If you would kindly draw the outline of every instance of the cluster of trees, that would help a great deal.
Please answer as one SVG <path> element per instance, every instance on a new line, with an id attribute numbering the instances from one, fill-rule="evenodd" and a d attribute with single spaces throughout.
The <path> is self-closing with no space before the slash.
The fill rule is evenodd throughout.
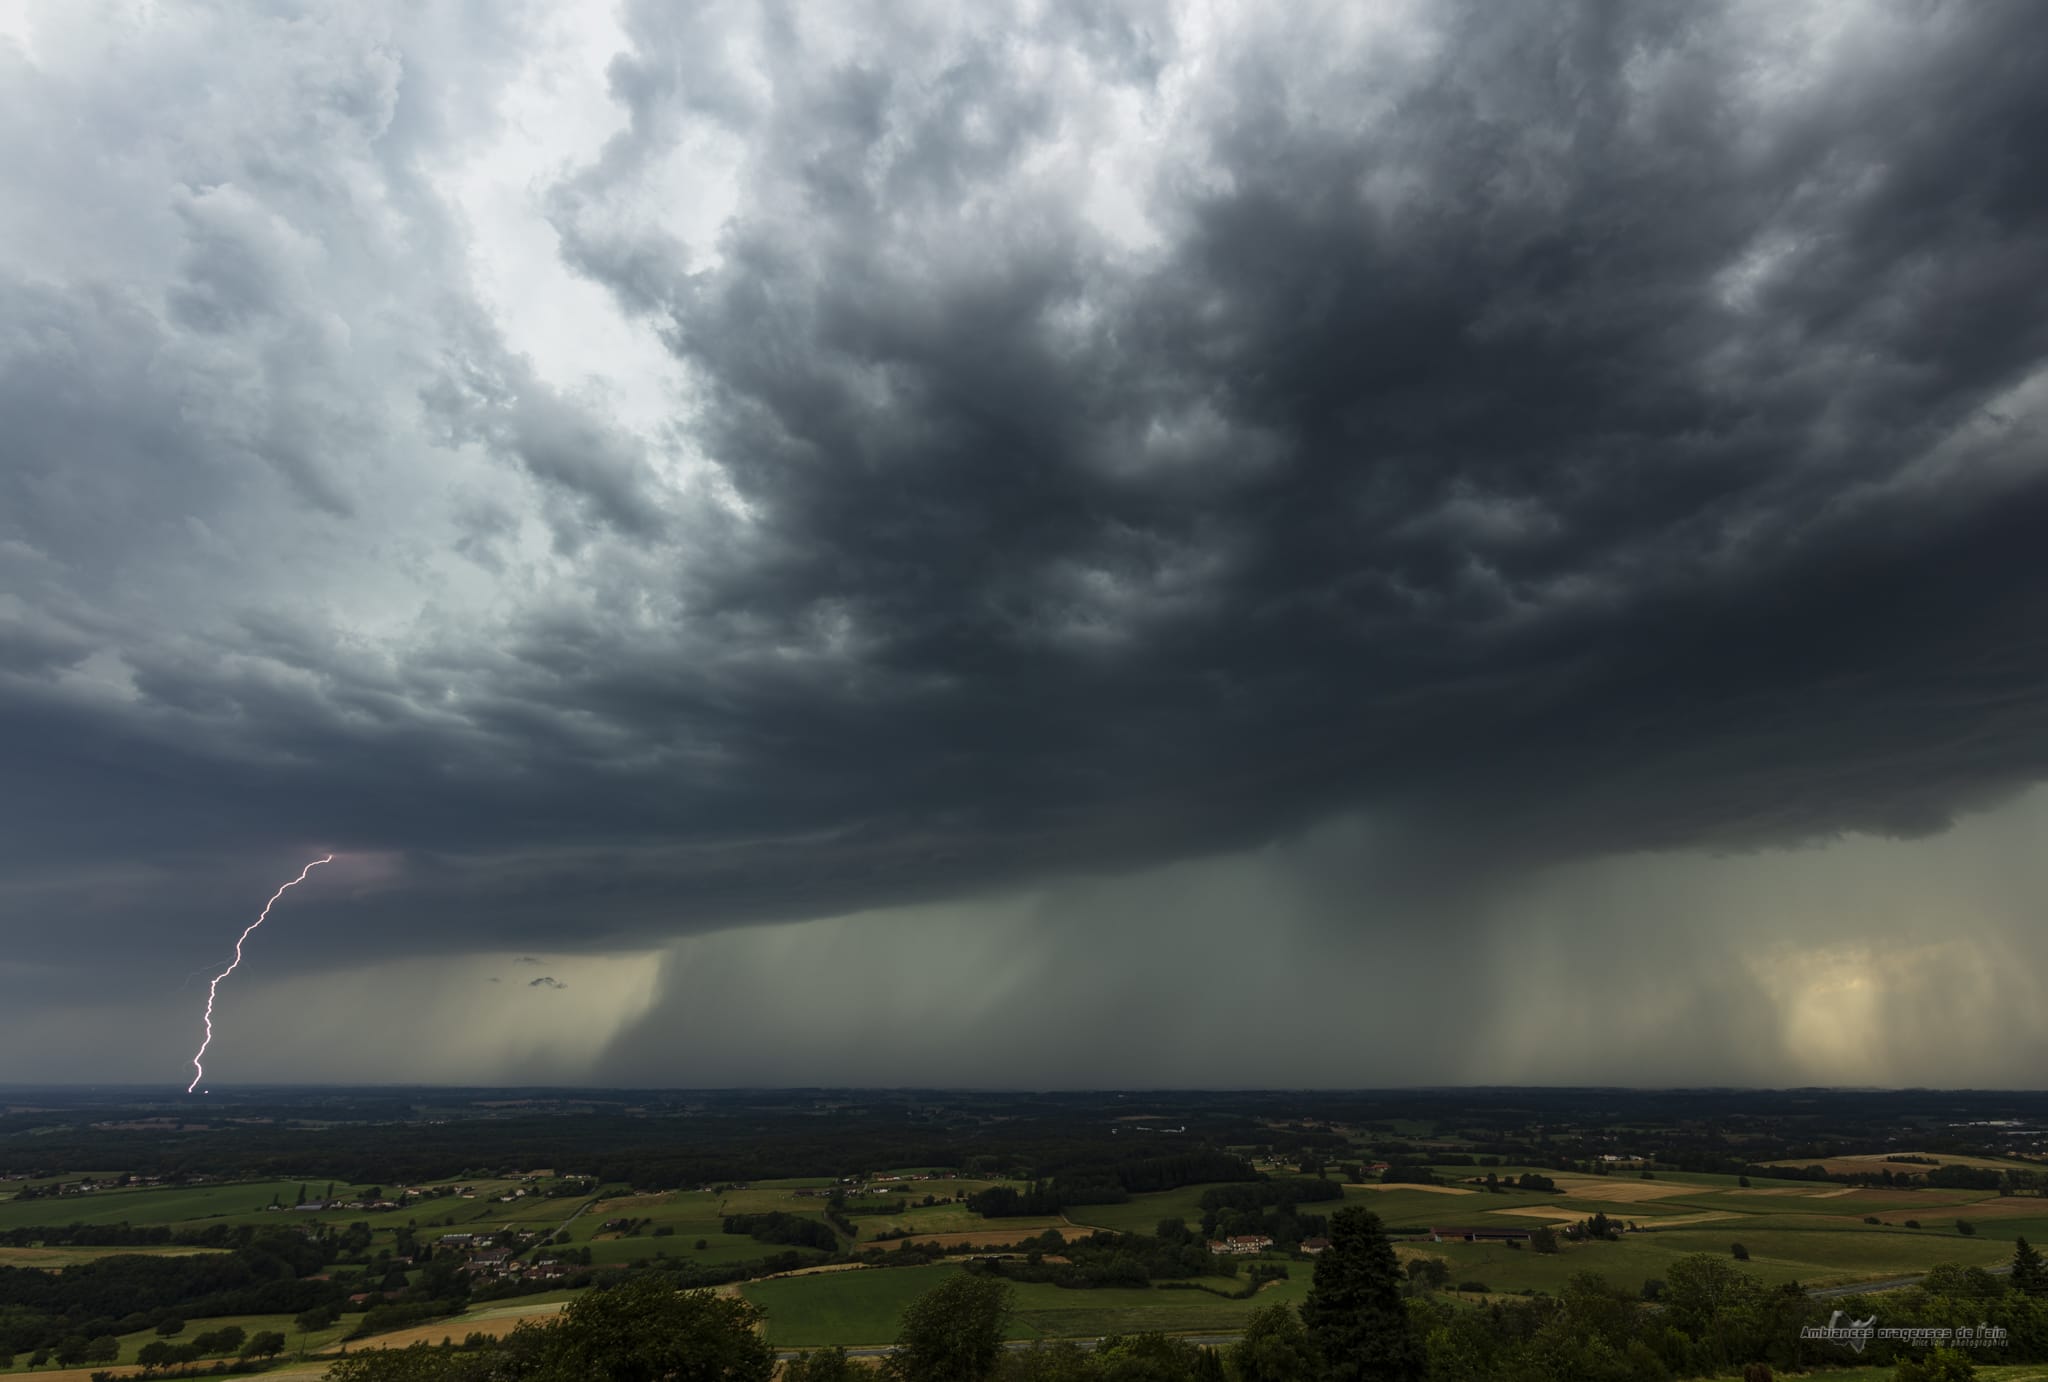
<path id="1" fill-rule="evenodd" d="M 1127 1192 L 1135 1194 L 1174 1189 L 1197 1183 L 1245 1181 L 1257 1179 L 1258 1173 L 1241 1157 L 1213 1150 L 1198 1150 L 1166 1156 L 1140 1158 L 1119 1164 L 1114 1172 L 1118 1185 Z"/>
<path id="2" fill-rule="evenodd" d="M 1033 1181 L 1024 1191 L 1008 1186 L 993 1186 L 966 1196 L 965 1203 L 970 1210 L 986 1219 L 1059 1214 L 1067 1206 L 1125 1202 L 1130 1197 L 1116 1185 L 1099 1182 L 1067 1181 Z"/>
<path id="3" fill-rule="evenodd" d="M 1104 1163 L 1098 1153 L 1053 1169 L 1021 1191 L 1009 1186 L 992 1187 L 966 1197 L 966 1206 L 986 1219 L 1057 1214 L 1072 1206 L 1127 1202 L 1131 1195 L 1171 1189 L 1203 1182 L 1255 1181 L 1259 1175 L 1243 1158 L 1212 1150 L 1197 1150 L 1165 1156 L 1141 1157 Z"/>
<path id="4" fill-rule="evenodd" d="M 892 1166 L 954 1166 L 997 1175 L 1022 1166 L 1041 1178 L 1118 1182 L 1129 1194 L 1251 1175 L 1249 1167 L 1198 1133 L 1175 1138 L 1171 1155 L 1141 1137 L 1104 1138 L 1099 1105 L 1065 1108 L 1024 1097 L 952 1095 L 956 1109 L 929 1119 L 867 1118 L 856 1108 L 824 1129 L 817 1117 L 766 1097 L 737 1094 L 690 1099 L 690 1106 L 643 1114 L 580 1111 L 576 1118 L 488 1111 L 490 1116 L 422 1121 L 416 1108 L 350 1097 L 319 1108 L 273 1107 L 274 1127 L 243 1123 L 171 1139 L 92 1127 L 108 1109 L 80 1110 L 72 1128 L 51 1129 L 51 1115 L 0 1117 L 0 1172 L 24 1172 L 58 1166 L 119 1166 L 174 1182 L 191 1172 L 216 1180 L 299 1178 L 314 1164 L 340 1184 L 437 1184 L 492 1168 L 571 1167 L 594 1183 L 653 1188 L 743 1182 Z M 1000 1105 L 1003 1137 L 993 1146 L 976 1105 Z M 4 1135 L 32 1127 L 39 1133 L 33 1142 Z M 308 1180 L 309 1196 L 317 1196 L 324 1181 Z M 307 1119 L 326 1126 L 286 1126 Z"/>
<path id="5" fill-rule="evenodd" d="M 1214 1272 L 1216 1259 L 1178 1220 L 1163 1221 L 1159 1236 L 1101 1231 L 1079 1238 L 1063 1240 L 1056 1230 L 1019 1245 L 1026 1251 L 1023 1258 L 1003 1258 L 970 1262 L 969 1268 L 1018 1281 L 1041 1282 L 1067 1288 L 1145 1287 L 1155 1280 L 1179 1280 Z M 1048 1253 L 1065 1258 L 1063 1262 L 1043 1261 Z"/>
<path id="6" fill-rule="evenodd" d="M 1719 1256 L 1702 1254 L 1675 1262 L 1651 1306 L 1587 1273 L 1573 1277 L 1558 1298 L 1497 1305 L 1484 1311 L 1454 1310 L 1436 1302 L 1416 1302 L 1416 1324 L 1422 1334 L 1431 1382 L 1563 1382 L 1648 1382 L 1736 1373 L 1758 1377 L 1845 1361 L 1838 1344 L 1800 1339 L 1801 1326 L 1825 1322 L 1826 1315 L 1795 1286 L 1767 1287 Z M 1997 1362 L 2029 1362 L 2048 1356 L 2048 1299 L 2017 1289 L 1982 1271 L 1937 1267 L 1917 1291 L 1892 1293 L 1877 1299 L 1829 1301 L 1854 1318 L 1880 1314 L 1885 1324 L 1909 1329 L 1987 1324 L 2008 1330 L 2008 1344 L 1995 1353 Z M 1923 1349 L 1878 1338 L 1857 1361 L 1900 1368 L 1900 1378 L 1968 1376 L 1967 1371 L 1926 1373 L 1935 1364 Z"/>
<path id="7" fill-rule="evenodd" d="M 346 1289 L 333 1282 L 310 1279 L 328 1262 L 332 1247 L 285 1229 L 259 1229 L 240 1246 L 228 1252 L 175 1256 L 111 1255 L 55 1273 L 29 1268 L 0 1267 L 0 1353 L 73 1352 L 99 1338 L 155 1328 L 174 1318 L 296 1312 L 346 1300 Z"/>
<path id="8" fill-rule="evenodd" d="M 1261 1180 L 1245 1184 L 1221 1185 L 1205 1190 L 1199 1198 L 1198 1205 L 1205 1213 L 1234 1209 L 1253 1209 L 1291 1206 L 1302 1203 L 1321 1203 L 1343 1199 L 1343 1187 L 1341 1183 L 1321 1178 L 1295 1177 Z"/>
<path id="9" fill-rule="evenodd" d="M 2006 1174 L 1995 1168 L 1983 1168 L 1957 1164 L 1937 1165 L 1925 1174 L 1924 1183 L 1930 1187 L 1987 1190 L 1998 1190 L 2004 1182 Z"/>
<path id="10" fill-rule="evenodd" d="M 284 1350 L 287 1337 L 280 1331 L 260 1331 L 250 1336 L 239 1326 L 228 1326 L 218 1330 L 200 1334 L 182 1344 L 160 1339 L 146 1344 L 138 1351 L 136 1360 L 147 1373 L 192 1364 L 200 1361 L 233 1357 L 248 1361 L 272 1359 Z"/>
<path id="11" fill-rule="evenodd" d="M 460 1312 L 468 1302 L 461 1298 L 440 1298 L 427 1297 L 411 1300 L 384 1301 L 373 1304 L 365 1310 L 347 1337 L 352 1340 L 374 1336 L 448 1317 Z"/>
<path id="12" fill-rule="evenodd" d="M 582 1382 L 602 1378 L 636 1382 L 642 1379 L 687 1379 L 691 1382 L 770 1382 L 775 1370 L 774 1350 L 756 1329 L 760 1312 L 743 1300 L 702 1291 L 678 1290 L 674 1278 L 652 1274 L 635 1276 L 610 1289 L 594 1288 L 580 1295 L 553 1321 L 524 1323 L 503 1341 L 459 1348 L 437 1348 L 422 1344 L 403 1349 L 369 1350 L 339 1360 L 328 1372 L 328 1382 Z"/>
<path id="13" fill-rule="evenodd" d="M 1624 1226 L 1622 1221 L 1611 1219 L 1602 1212 L 1597 1212 L 1590 1217 L 1567 1225 L 1563 1231 L 1566 1237 L 1573 1241 L 1618 1241 L 1623 1234 Z"/>
<path id="14" fill-rule="evenodd" d="M 722 1220 L 723 1231 L 728 1234 L 749 1236 L 763 1243 L 813 1248 L 836 1254 L 840 1241 L 832 1228 L 815 1218 L 778 1211 L 764 1213 L 731 1215 Z"/>
<path id="15" fill-rule="evenodd" d="M 0 1246 L 188 1246 L 231 1249 L 249 1247 L 260 1240 L 271 1241 L 288 1232 L 275 1225 L 213 1224 L 202 1227 L 173 1229 L 162 1225 L 138 1226 L 124 1222 L 112 1224 L 33 1225 L 0 1231 Z"/>
<path id="16" fill-rule="evenodd" d="M 39 1348 L 30 1354 L 28 1361 L 31 1369 L 52 1362 L 64 1367 L 73 1367 L 87 1363 L 115 1361 L 119 1352 L 119 1340 L 111 1334 L 102 1334 L 89 1337 L 81 1333 L 72 1333 L 61 1338 L 55 1345 Z"/>
<path id="17" fill-rule="evenodd" d="M 1343 1192 L 1341 1183 L 1317 1178 L 1281 1178 L 1242 1184 L 1218 1186 L 1204 1191 L 1198 1202 L 1203 1212 L 1201 1227 L 1205 1238 L 1260 1234 L 1273 1238 L 1278 1245 L 1288 1247 L 1327 1233 L 1328 1224 L 1321 1216 L 1301 1212 L 1297 1206 L 1341 1201 Z"/>

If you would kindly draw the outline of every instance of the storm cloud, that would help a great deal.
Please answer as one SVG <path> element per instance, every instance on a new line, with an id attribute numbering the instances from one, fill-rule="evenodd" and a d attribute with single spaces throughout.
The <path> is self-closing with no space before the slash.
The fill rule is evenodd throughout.
<path id="1" fill-rule="evenodd" d="M 1341 7 L 625 5 L 279 7 L 28 5 L 0 52 L 0 688 L 2 988 L 56 997 L 201 965 L 248 895 L 310 851 L 341 855 L 273 952 L 292 980 L 345 963 L 444 965 L 531 948 L 588 958 L 605 984 L 550 958 L 567 1003 L 659 962 L 670 1001 L 633 989 L 642 1034 L 714 1010 L 678 959 L 715 931 L 735 945 L 858 916 L 947 917 L 956 945 L 1042 954 L 1088 915 L 1112 975 L 1093 1010 L 1113 1011 L 1175 927 L 1129 889 L 1225 871 L 1295 900 L 1205 931 L 1204 955 L 1261 929 L 1366 960 L 1421 922 L 1482 940 L 1583 870 L 1628 869 L 1641 915 L 1559 926 L 1558 942 L 1607 955 L 1607 924 L 1679 955 L 1697 944 L 1632 856 L 1683 892 L 1704 856 L 1934 836 L 2048 777 L 2048 470 L 2048 25 L 2025 6 L 1719 3 Z M 1791 1001 L 1736 964 L 1715 1010 Z M 637 1037 L 576 1048 L 658 1082 Z M 1807 1038 L 1790 1030 L 1726 1067 L 1753 1078 Z M 1083 1057 L 1052 1054 L 1040 1079 L 1096 1082 Z"/>

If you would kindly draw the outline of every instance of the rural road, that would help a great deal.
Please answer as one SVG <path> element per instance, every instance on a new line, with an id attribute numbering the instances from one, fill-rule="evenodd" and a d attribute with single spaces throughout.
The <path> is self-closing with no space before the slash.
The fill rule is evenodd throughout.
<path id="1" fill-rule="evenodd" d="M 554 1234 L 567 1230 L 570 1224 L 602 1196 L 593 1195 L 583 1201 L 558 1225 L 543 1237 L 543 1243 L 551 1242 Z M 504 1227 L 512 1229 L 513 1224 L 507 1223 Z"/>
<path id="2" fill-rule="evenodd" d="M 1909 1288 L 1925 1279 L 1923 1274 L 1838 1286 L 1812 1289 L 1807 1292 L 1808 1296 L 1817 1299 L 1829 1299 L 1855 1295 L 1880 1293 Z M 1991 1275 L 2005 1275 L 2011 1272 L 2010 1263 L 1984 1269 Z"/>

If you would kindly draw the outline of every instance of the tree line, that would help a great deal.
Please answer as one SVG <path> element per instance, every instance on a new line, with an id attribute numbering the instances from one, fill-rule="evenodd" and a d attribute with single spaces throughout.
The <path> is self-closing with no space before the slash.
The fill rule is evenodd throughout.
<path id="1" fill-rule="evenodd" d="M 1331 1245 L 1317 1261 L 1309 1294 L 1298 1309 L 1281 1302 L 1251 1312 L 1237 1341 L 1216 1349 L 1154 1334 L 1112 1336 L 1092 1350 L 1069 1342 L 1010 1349 L 1004 1341 L 1014 1312 L 1013 1287 L 990 1271 L 952 1276 L 909 1306 L 880 1382 L 1664 1382 L 1737 1373 L 1750 1380 L 1843 1360 L 1838 1345 L 1799 1337 L 1802 1326 L 1826 1321 L 1827 1313 L 1795 1286 L 1767 1286 L 1718 1256 L 1703 1254 L 1674 1262 L 1653 1303 L 1582 1272 L 1557 1296 L 1500 1302 L 1481 1309 L 1450 1306 L 1401 1270 L 1376 1215 L 1353 1205 L 1331 1215 Z M 759 1332 L 760 1312 L 742 1300 L 678 1290 L 672 1279 L 650 1274 L 581 1296 L 553 1323 L 523 1325 L 502 1343 L 365 1353 L 336 1363 L 329 1382 L 584 1382 L 588 1379 L 771 1382 L 775 1351 Z M 1919 1290 L 1829 1303 L 1859 1317 L 1881 1312 L 1887 1325 L 1921 1328 L 1988 1325 L 2006 1331 L 1998 1362 L 2023 1363 L 2048 1359 L 2048 1267 L 2022 1239 L 2008 1281 L 1976 1269 L 1936 1268 Z M 1896 1382 L 1948 1382 L 1970 1376 L 1970 1359 L 1957 1350 L 1933 1351 L 1879 1339 L 1856 1360 L 1896 1368 Z M 787 1368 L 782 1382 L 876 1382 L 877 1376 L 836 1347 L 813 1351 Z"/>

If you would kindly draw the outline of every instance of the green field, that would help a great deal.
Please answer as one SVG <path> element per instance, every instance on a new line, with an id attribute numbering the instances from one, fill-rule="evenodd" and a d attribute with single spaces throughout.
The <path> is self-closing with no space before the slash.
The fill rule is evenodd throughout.
<path id="1" fill-rule="evenodd" d="M 886 1343 L 896 1338 L 904 1309 L 919 1296 L 959 1269 L 949 1266 L 849 1271 L 752 1283 L 740 1287 L 743 1296 L 765 1310 L 767 1336 L 781 1346 Z"/>
<path id="2" fill-rule="evenodd" d="M 1054 1227 L 1066 1227 L 1071 1220 L 1058 1216 L 1020 1216 L 987 1220 L 957 1204 L 909 1208 L 898 1214 L 862 1216 L 854 1220 L 863 1241 L 871 1240 L 880 1233 L 901 1229 L 917 1234 L 969 1234 L 986 1233 L 992 1238 L 1009 1237 L 1019 1233 Z M 1142 1230 L 1149 1233 L 1154 1225 L 1147 1223 Z"/>
<path id="3" fill-rule="evenodd" d="M 174 1225 L 208 1221 L 262 1221 L 281 1217 L 278 1212 L 265 1209 L 275 1198 L 290 1207 L 304 1184 L 310 1197 L 323 1197 L 327 1181 L 268 1180 L 248 1183 L 110 1190 L 81 1195 L 0 1202 L 0 1230 L 41 1225 L 107 1225 L 125 1222 L 138 1226 Z M 350 1217 L 386 1221 L 404 1215 L 403 1211 L 368 1215 L 359 1212 L 318 1216 L 322 1221 L 337 1222 Z M 365 1187 L 336 1184 L 336 1198 L 349 1198 Z M 293 1218 L 308 1219 L 314 1215 L 293 1213 Z"/>
<path id="4" fill-rule="evenodd" d="M 1074 1223 L 1126 1232 L 1153 1233 L 1159 1221 L 1169 1217 L 1179 1217 L 1192 1229 L 1199 1230 L 1202 1214 L 1199 1201 L 1203 1193 L 1217 1187 L 1209 1184 L 1196 1184 L 1174 1190 L 1136 1196 L 1127 1203 L 1078 1206 L 1069 1209 L 1066 1217 Z"/>
<path id="5" fill-rule="evenodd" d="M 286 1335 L 286 1348 L 279 1359 L 293 1359 L 302 1352 L 312 1354 L 333 1346 L 354 1326 L 354 1319 L 347 1319 L 325 1330 L 306 1333 L 298 1330 L 291 1315 L 238 1315 L 201 1320 L 189 1320 L 181 1332 L 169 1338 L 174 1343 L 190 1341 L 194 1336 L 238 1324 L 251 1336 L 262 1331 L 273 1330 Z M 140 1348 L 163 1337 L 148 1330 L 120 1336 L 121 1351 L 117 1361 L 119 1365 L 134 1365 Z M 28 1354 L 17 1358 L 15 1368 L 0 1370 L 0 1377 L 16 1373 L 34 1375 L 47 1372 L 48 1368 L 33 1370 L 28 1368 Z M 92 1366 L 103 1367 L 110 1366 L 103 1363 Z"/>
<path id="6" fill-rule="evenodd" d="M 741 1287 L 742 1295 L 765 1310 L 768 1337 L 779 1346 L 888 1343 L 896 1337 L 905 1307 L 960 1268 L 939 1264 L 927 1267 L 862 1269 L 752 1283 Z M 1308 1271 L 1302 1268 L 1290 1280 L 1274 1284 L 1250 1299 L 1233 1302 L 1202 1291 L 1129 1288 L 1066 1290 L 1046 1284 L 1024 1283 L 1014 1285 L 1016 1310 L 1010 1330 L 1010 1338 L 1095 1337 L 1110 1333 L 1143 1330 L 1178 1332 L 1230 1331 L 1239 1328 L 1250 1309 L 1278 1300 L 1298 1302 L 1308 1289 Z M 1215 1277 L 1210 1283 L 1224 1289 L 1235 1289 L 1237 1282 Z"/>
<path id="7" fill-rule="evenodd" d="M 1632 1234 L 1616 1242 L 1564 1243 L 1555 1255 L 1489 1243 L 1423 1243 L 1401 1248 L 1401 1256 L 1430 1255 L 1447 1261 L 1454 1281 L 1480 1280 L 1495 1292 L 1558 1291 L 1572 1274 L 1584 1271 L 1600 1274 L 1612 1285 L 1635 1290 L 1647 1279 L 1662 1279 L 1677 1259 L 1697 1252 L 1727 1256 L 1739 1240 L 1751 1255 L 1740 1269 L 1771 1284 L 1795 1282 L 1811 1287 L 1914 1274 L 1943 1261 L 1988 1267 L 2010 1259 L 2010 1245 L 1954 1236 L 1917 1235 L 1905 1230 L 1780 1226 L 1751 1222 Z"/>
<path id="8" fill-rule="evenodd" d="M 37 1268 L 57 1270 L 114 1255 L 185 1256 L 228 1251 L 223 1248 L 152 1245 L 148 1246 L 36 1247 L 0 1247 L 0 1266 Z"/>
<path id="9" fill-rule="evenodd" d="M 1191 1290 L 1128 1289 L 1068 1290 L 1047 1284 L 1025 1283 L 1016 1285 L 1017 1326 L 1024 1337 L 1096 1337 L 1108 1334 L 1156 1331 L 1175 1333 L 1228 1333 L 1240 1329 L 1251 1310 L 1280 1300 L 1298 1305 L 1311 1284 L 1308 1265 L 1295 1264 L 1291 1279 L 1267 1285 L 1253 1298 L 1231 1301 L 1206 1292 Z M 1208 1278 L 1209 1284 L 1226 1290 L 1239 1288 L 1243 1283 L 1225 1278 Z"/>
<path id="10" fill-rule="evenodd" d="M 189 1321 L 181 1332 L 171 1337 L 172 1342 L 190 1341 L 196 1335 L 239 1324 L 250 1336 L 269 1329 L 285 1334 L 287 1343 L 279 1361 L 310 1357 L 342 1346 L 346 1334 L 355 1327 L 357 1317 L 349 1316 L 330 1328 L 309 1333 L 298 1330 L 291 1315 L 240 1315 Z M 458 1316 L 420 1327 L 435 1339 L 444 1336 L 457 1341 L 486 1322 L 529 1314 L 537 1307 L 571 1299 L 574 1292 L 559 1290 L 484 1302 Z M 118 1364 L 132 1365 L 141 1346 L 163 1337 L 150 1330 L 120 1336 L 122 1348 Z M 50 1367 L 30 1371 L 24 1354 L 12 1369 L 0 1368 L 0 1376 L 19 1375 L 46 1376 Z M 369 1340 L 347 1343 L 351 1349 L 375 1345 L 376 1335 Z M 268 1373 L 264 1376 L 291 1375 L 289 1367 L 282 1373 Z"/>
<path id="11" fill-rule="evenodd" d="M 751 1260 L 792 1250 L 784 1245 L 763 1243 L 749 1236 L 725 1234 L 722 1224 L 723 1214 L 766 1211 L 734 1208 L 731 1202 L 739 1195 L 776 1209 L 822 1218 L 824 1203 L 819 1199 L 793 1196 L 794 1184 L 781 1189 L 764 1188 L 720 1196 L 708 1191 L 680 1191 L 603 1199 L 593 1203 L 568 1225 L 572 1243 L 590 1250 L 592 1266 L 615 1266 L 643 1262 L 658 1265 L 664 1260 L 709 1265 Z M 647 1221 L 630 1232 L 604 1229 L 604 1223 L 620 1219 Z M 550 1227 L 567 1217 L 575 1202 L 567 1202 L 550 1223 L 533 1226 Z M 795 1249 L 809 1256 L 823 1256 L 809 1249 Z M 707 1245 L 701 1250 L 694 1245 L 701 1240 Z"/>
<path id="12" fill-rule="evenodd" d="M 605 1237 L 588 1243 L 592 1266 L 612 1266 L 646 1262 L 651 1265 L 662 1265 L 663 1261 L 709 1265 L 754 1260 L 794 1250 L 805 1257 L 823 1258 L 824 1254 L 816 1250 L 761 1242 L 748 1236 L 723 1234 L 714 1219 L 701 1231 L 680 1227 L 674 1236 L 656 1237 L 647 1234 L 631 1237 Z M 702 1250 L 694 1246 L 700 1239 L 707 1244 Z"/>
<path id="13" fill-rule="evenodd" d="M 196 1227 L 214 1224 L 317 1223 L 340 1227 L 359 1221 L 388 1230 L 413 1221 L 421 1230 L 464 1231 L 513 1225 L 537 1229 L 556 1225 L 574 1212 L 580 1200 L 528 1196 L 506 1203 L 496 1198 L 521 1184 L 512 1180 L 476 1181 L 474 1198 L 451 1196 L 420 1199 L 392 1211 L 348 1210 L 301 1211 L 293 1208 L 303 1187 L 309 1199 L 326 1199 L 329 1181 L 280 1179 L 228 1184 L 110 1190 L 55 1198 L 0 1200 L 0 1230 L 47 1225 L 128 1223 L 137 1226 Z M 371 1187 L 334 1182 L 333 1196 L 338 1200 L 361 1198 Z M 389 1198 L 399 1187 L 380 1187 Z M 286 1209 L 269 1209 L 274 1199 Z"/>

